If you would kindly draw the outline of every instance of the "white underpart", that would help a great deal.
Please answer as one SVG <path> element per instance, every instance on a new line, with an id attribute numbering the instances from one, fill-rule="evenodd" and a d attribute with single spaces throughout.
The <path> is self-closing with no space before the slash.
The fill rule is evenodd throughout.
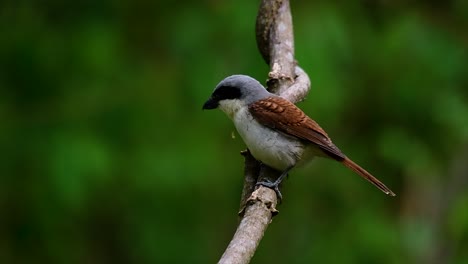
<path id="1" fill-rule="evenodd" d="M 289 167 L 294 166 L 300 161 L 299 157 L 303 158 L 304 146 L 300 141 L 294 138 L 275 131 L 260 124 L 256 121 L 250 113 L 247 106 L 241 100 L 224 100 L 220 102 L 219 108 L 227 114 L 232 120 L 238 132 L 254 157 L 267 165 L 281 171 Z M 309 150 L 308 152 L 306 156 L 309 156 Z"/>

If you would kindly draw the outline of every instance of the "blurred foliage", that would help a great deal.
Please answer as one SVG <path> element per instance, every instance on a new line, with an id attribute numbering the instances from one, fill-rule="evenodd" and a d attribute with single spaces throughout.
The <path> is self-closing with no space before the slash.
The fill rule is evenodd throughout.
<path id="1" fill-rule="evenodd" d="M 220 111 L 201 112 L 201 106 L 219 80 L 230 74 L 243 73 L 264 81 L 269 70 L 256 49 L 254 27 L 258 1 L 70 1 L 19 1 L 0 3 L 0 147 L 0 263 L 214 263 L 219 258 L 235 230 L 242 181 L 243 161 L 238 152 L 245 147 L 229 121 Z M 387 197 L 345 168 L 329 161 L 317 159 L 310 167 L 295 170 L 285 185 L 281 213 L 269 228 L 254 258 L 253 263 L 468 263 L 468 92 L 468 3 L 462 0 L 440 1 L 368 1 L 292 1 L 297 60 L 310 75 L 313 86 L 308 98 L 299 105 L 323 126 L 344 152 L 377 176 L 398 194 L 395 198 Z"/>

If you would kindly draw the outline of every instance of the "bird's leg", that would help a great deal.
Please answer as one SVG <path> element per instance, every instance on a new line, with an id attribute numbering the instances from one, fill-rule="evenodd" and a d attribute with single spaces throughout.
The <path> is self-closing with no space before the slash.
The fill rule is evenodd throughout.
<path id="1" fill-rule="evenodd" d="M 257 181 L 256 186 L 260 186 L 260 185 L 265 187 L 270 188 L 274 190 L 280 202 L 282 201 L 282 195 L 279 189 L 279 186 L 285 177 L 288 176 L 288 172 L 294 167 L 292 165 L 282 172 L 282 174 L 275 180 L 277 181 L 272 182 L 266 179 L 258 182 Z M 263 165 L 262 168 L 264 168 Z"/>

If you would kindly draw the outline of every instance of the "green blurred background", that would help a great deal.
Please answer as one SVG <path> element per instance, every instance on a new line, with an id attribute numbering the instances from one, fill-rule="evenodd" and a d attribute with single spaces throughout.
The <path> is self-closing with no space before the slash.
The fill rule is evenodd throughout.
<path id="1" fill-rule="evenodd" d="M 244 147 L 231 122 L 219 111 L 202 111 L 201 106 L 221 79 L 235 73 L 248 74 L 264 82 L 269 71 L 256 48 L 254 26 L 259 1 L 244 0 L 208 1 L 19 1 L 2 1 L 0 8 L 0 263 L 215 263 L 221 255 L 235 231 L 242 182 L 243 160 L 239 153 Z M 298 105 L 326 129 L 334 141 L 345 153 L 377 176 L 398 194 L 395 198 L 388 197 L 339 164 L 321 158 L 305 168 L 292 172 L 283 189 L 284 202 L 253 259 L 253 263 L 468 263 L 468 10 L 468 2 L 463 0 L 439 1 L 292 1 L 297 59 L 313 81 L 308 99 Z"/>

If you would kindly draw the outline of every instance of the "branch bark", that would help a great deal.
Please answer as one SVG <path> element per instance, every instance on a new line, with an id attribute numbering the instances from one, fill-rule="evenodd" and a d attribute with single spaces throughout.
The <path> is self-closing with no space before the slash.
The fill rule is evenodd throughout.
<path id="1" fill-rule="evenodd" d="M 275 192 L 267 188 L 259 188 L 251 194 L 242 219 L 240 222 L 235 234 L 228 247 L 218 263 L 227 264 L 231 264 L 235 263 L 244 264 L 249 263 L 254 254 L 257 247 L 261 240 L 268 225 L 271 221 L 272 216 L 278 212 L 275 210 L 277 198 Z"/>
<path id="2" fill-rule="evenodd" d="M 270 65 L 270 70 L 267 81 L 267 87 L 269 91 L 285 98 L 295 103 L 304 99 L 310 88 L 310 81 L 308 75 L 298 66 L 294 58 L 294 42 L 292 20 L 290 9 L 289 0 L 262 0 L 257 16 L 256 27 L 256 38 L 258 48 L 266 63 Z M 245 158 L 244 185 L 241 200 L 239 215 L 241 217 L 239 225 L 232 240 L 218 263 L 226 264 L 239 263 L 249 263 L 255 252 L 257 247 L 273 217 L 278 213 L 276 206 L 278 201 L 274 190 L 261 186 L 255 190 L 256 181 L 267 179 L 273 182 L 281 173 L 260 164 L 246 151 L 242 153 Z"/>

